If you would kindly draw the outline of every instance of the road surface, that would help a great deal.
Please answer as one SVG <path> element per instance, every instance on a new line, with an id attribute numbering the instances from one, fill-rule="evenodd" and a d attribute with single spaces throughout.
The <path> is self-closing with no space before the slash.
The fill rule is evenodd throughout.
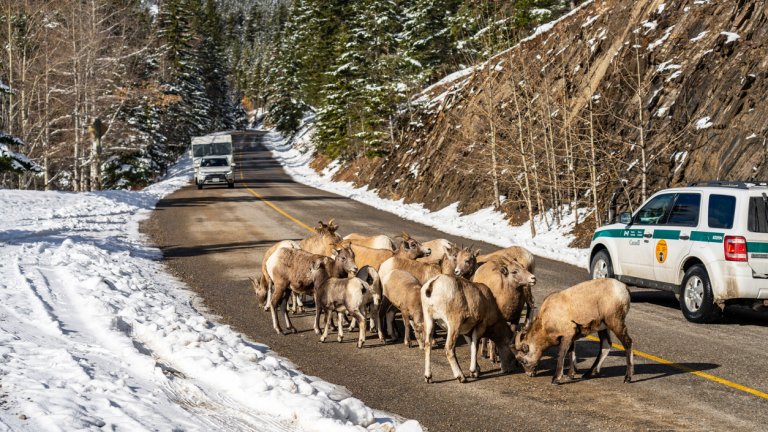
<path id="1" fill-rule="evenodd" d="M 418 420 L 431 431 L 533 430 L 575 429 L 584 430 L 767 430 L 768 416 L 768 317 L 747 311 L 733 310 L 725 322 L 711 325 L 695 325 L 685 321 L 673 296 L 667 293 L 634 289 L 628 327 L 637 351 L 634 384 L 624 384 L 624 352 L 613 349 L 605 364 L 602 378 L 555 386 L 550 384 L 555 348 L 547 352 L 534 379 L 519 373 L 500 375 L 498 367 L 483 359 L 480 363 L 484 375 L 463 385 L 453 379 L 442 349 L 433 351 L 433 385 L 423 381 L 423 353 L 417 348 L 406 349 L 401 343 L 383 345 L 371 335 L 363 349 L 356 349 L 354 333 L 339 345 L 334 338 L 322 345 L 314 333 L 310 315 L 293 318 L 299 334 L 278 336 L 272 328 L 269 314 L 259 310 L 246 277 L 256 275 L 264 250 L 279 240 L 304 238 L 311 234 L 303 225 L 315 226 L 318 220 L 337 219 L 342 236 L 348 232 L 398 234 L 405 230 L 418 239 L 447 238 L 457 243 L 493 250 L 491 245 L 447 235 L 436 230 L 372 208 L 349 199 L 293 182 L 261 143 L 262 133 L 254 132 L 235 136 L 238 183 L 234 189 L 207 187 L 200 191 L 191 185 L 164 198 L 141 229 L 162 250 L 167 268 L 198 294 L 202 309 L 256 341 L 266 344 L 307 373 L 344 386 L 370 406 Z M 537 257 L 537 284 L 533 291 L 538 303 L 549 293 L 586 280 L 584 269 Z M 598 343 L 584 339 L 576 343 L 580 373 L 588 368 L 597 352 Z M 468 373 L 468 349 L 464 344 L 457 349 L 462 368 Z"/>

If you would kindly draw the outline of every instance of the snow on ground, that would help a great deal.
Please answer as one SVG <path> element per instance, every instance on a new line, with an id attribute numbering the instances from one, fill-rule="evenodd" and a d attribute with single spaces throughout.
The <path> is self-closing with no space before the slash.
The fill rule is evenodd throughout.
<path id="1" fill-rule="evenodd" d="M 293 141 L 289 142 L 279 132 L 272 130 L 266 134 L 265 143 L 290 176 L 296 181 L 313 187 L 335 193 L 397 215 L 403 218 L 436 228 L 447 233 L 504 247 L 515 245 L 524 246 L 536 255 L 587 268 L 588 250 L 568 247 L 574 237 L 571 233 L 574 223 L 571 213 L 563 212 L 561 226 L 548 228 L 546 222 L 537 216 L 534 222 L 537 233 L 536 238 L 531 238 L 529 222 L 519 226 L 510 226 L 503 213 L 487 208 L 471 214 L 463 215 L 458 212 L 458 202 L 437 211 L 430 211 L 420 204 L 405 204 L 403 200 L 396 201 L 382 198 L 373 190 L 363 187 L 357 188 L 350 182 L 334 182 L 331 178 L 340 165 L 333 163 L 333 169 L 327 169 L 319 174 L 308 165 L 312 159 L 312 148 L 310 143 L 313 129 L 305 126 Z M 551 213 L 547 217 L 551 225 L 553 217 Z M 583 211 L 578 217 L 584 218 Z"/>
<path id="2" fill-rule="evenodd" d="M 190 182 L 192 165 L 187 158 L 175 168 L 169 178 L 140 192 L 110 191 L 95 193 L 73 193 L 0 190 L 0 416 L 0 430 L 62 431 L 108 429 L 112 430 L 209 431 L 213 430 L 308 431 L 421 429 L 417 422 L 405 422 L 367 407 L 344 388 L 301 373 L 290 362 L 271 351 L 267 346 L 249 341 L 228 327 L 210 321 L 193 306 L 195 299 L 182 283 L 165 272 L 158 250 L 146 246 L 138 231 L 138 224 L 162 196 Z"/>

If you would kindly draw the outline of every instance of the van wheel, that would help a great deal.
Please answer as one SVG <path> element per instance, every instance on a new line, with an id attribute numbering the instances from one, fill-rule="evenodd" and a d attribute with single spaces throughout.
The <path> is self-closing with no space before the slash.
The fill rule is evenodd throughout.
<path id="1" fill-rule="evenodd" d="M 722 311 L 714 302 L 714 297 L 712 292 L 710 280 L 705 268 L 701 265 L 697 264 L 688 269 L 682 283 L 680 299 L 681 309 L 683 314 L 687 320 L 696 323 L 711 323 L 719 319 L 722 315 Z"/>
<path id="2" fill-rule="evenodd" d="M 201 183 L 197 183 L 197 189 L 203 189 L 203 184 Z"/>
<path id="3" fill-rule="evenodd" d="M 592 279 L 609 278 L 613 278 L 614 276 L 611 259 L 607 251 L 605 250 L 601 250 L 593 257 L 590 268 Z"/>
<path id="4" fill-rule="evenodd" d="M 228 188 L 234 188 L 234 182 L 230 182 L 232 183 L 228 183 Z"/>

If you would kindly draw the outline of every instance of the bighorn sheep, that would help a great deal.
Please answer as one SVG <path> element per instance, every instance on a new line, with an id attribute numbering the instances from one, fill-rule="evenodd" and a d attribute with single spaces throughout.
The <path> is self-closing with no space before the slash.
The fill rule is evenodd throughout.
<path id="1" fill-rule="evenodd" d="M 284 248 L 288 248 L 299 249 L 300 247 L 297 242 L 290 240 L 283 240 L 271 246 L 264 254 L 261 264 L 261 273 L 259 281 L 249 277 L 254 290 L 256 294 L 258 303 L 265 311 L 269 311 L 269 303 L 271 298 L 272 284 L 267 272 L 266 264 L 270 256 L 279 249 Z"/>
<path id="2" fill-rule="evenodd" d="M 574 340 L 597 331 L 600 339 L 601 351 L 595 360 L 591 368 L 583 377 L 587 378 L 599 375 L 601 366 L 611 347 L 610 330 L 617 336 L 625 348 L 627 365 L 624 382 L 631 382 L 633 375 L 633 342 L 627 331 L 625 320 L 630 308 L 630 294 L 626 285 L 614 279 L 605 278 L 587 281 L 548 296 L 530 325 L 515 337 L 516 356 L 529 376 L 533 376 L 543 351 L 549 347 L 559 344 L 559 351 L 557 364 L 552 382 L 557 384 L 563 381 L 564 360 L 567 354 L 571 360 L 567 379 L 573 379 L 576 372 L 575 361 Z"/>
<path id="3" fill-rule="evenodd" d="M 440 261 L 442 257 L 451 251 L 456 249 L 456 245 L 448 240 L 444 239 L 435 239 L 423 243 L 423 246 L 431 249 L 432 253 L 427 257 L 418 258 L 418 261 L 430 263 L 436 263 Z"/>
<path id="4" fill-rule="evenodd" d="M 459 250 L 454 249 L 443 257 L 438 263 L 425 263 L 413 260 L 395 256 L 382 263 L 379 271 L 382 276 L 396 269 L 403 270 L 414 276 L 421 283 L 439 274 L 449 274 L 464 277 L 468 277 L 475 271 L 475 253 L 468 248 L 464 248 Z"/>
<path id="5" fill-rule="evenodd" d="M 321 262 L 326 272 L 330 274 L 337 272 L 339 268 L 348 274 L 355 274 L 358 270 L 354 258 L 354 252 L 346 245 L 338 243 L 334 246 L 332 258 L 310 253 L 302 249 L 284 248 L 278 249 L 267 261 L 267 270 L 268 276 L 272 281 L 274 288 L 271 300 L 269 304 L 274 328 L 278 334 L 283 334 L 277 318 L 276 308 L 282 303 L 283 315 L 287 329 L 296 332 L 290 321 L 287 312 L 287 305 L 288 295 L 291 291 L 301 294 L 314 294 L 314 280 L 310 275 L 310 271 L 315 260 Z M 316 307 L 314 327 L 316 333 L 320 334 L 319 323 L 319 308 Z"/>
<path id="6" fill-rule="evenodd" d="M 302 249 L 315 254 L 329 256 L 333 253 L 334 244 L 342 240 L 342 239 L 336 232 L 339 228 L 337 224 L 334 223 L 334 219 L 332 219 L 326 224 L 319 220 L 319 225 L 315 228 L 316 234 L 300 241 L 299 244 Z"/>
<path id="7" fill-rule="evenodd" d="M 471 282 L 464 279 L 446 275 L 439 275 L 426 282 L 421 289 L 422 310 L 424 315 L 425 379 L 428 384 L 432 381 L 430 360 L 432 344 L 432 335 L 435 322 L 442 324 L 446 329 L 445 351 L 455 378 L 464 383 L 466 379 L 455 357 L 455 344 L 459 334 L 470 336 L 470 372 L 472 377 L 478 377 L 480 372 L 477 363 L 477 342 L 480 337 L 488 337 L 498 344 L 501 357 L 501 369 L 504 374 L 511 371 L 514 359 L 510 346 L 512 333 L 499 311 L 490 289 L 484 285 Z"/>
<path id="8" fill-rule="evenodd" d="M 481 255 L 477 257 L 477 262 L 482 264 L 495 258 L 502 257 L 507 259 L 516 261 L 519 263 L 531 273 L 534 273 L 535 269 L 535 260 L 534 255 L 524 248 L 519 246 L 511 246 L 485 255 Z"/>
<path id="9" fill-rule="evenodd" d="M 525 304 L 533 305 L 530 288 L 536 281 L 536 277 L 516 261 L 500 258 L 495 258 L 481 265 L 477 270 L 472 278 L 472 282 L 481 283 L 489 287 L 492 293 L 503 318 L 513 325 L 514 330 L 518 324 Z M 483 347 L 487 346 L 489 356 L 495 362 L 495 349 L 492 342 L 483 339 L 480 344 L 482 354 Z"/>
<path id="10" fill-rule="evenodd" d="M 370 302 L 378 306 L 381 298 L 381 293 L 372 291 L 370 285 L 360 277 L 344 278 L 331 278 L 322 259 L 315 259 L 311 265 L 310 276 L 313 280 L 315 291 L 316 306 L 318 314 L 322 311 L 326 311 L 325 329 L 319 341 L 324 342 L 328 335 L 330 324 L 330 312 L 338 313 L 339 324 L 337 341 L 342 342 L 344 334 L 341 322 L 344 312 L 350 312 L 359 322 L 359 335 L 357 347 L 362 348 L 366 338 L 366 324 L 365 309 Z"/>
<path id="11" fill-rule="evenodd" d="M 423 314 L 420 293 L 421 285 L 415 277 L 406 271 L 396 269 L 382 277 L 383 295 L 386 300 L 386 304 L 392 306 L 387 308 L 386 313 L 386 320 L 388 328 L 393 338 L 397 338 L 394 326 L 395 308 L 400 310 L 403 319 L 404 327 L 404 342 L 407 347 L 411 348 L 410 337 L 409 321 L 411 321 L 419 346 L 423 349 Z"/>
<path id="12" fill-rule="evenodd" d="M 402 259 L 413 260 L 426 255 L 430 255 L 431 250 L 422 246 L 420 242 L 410 237 L 406 232 L 401 235 L 403 239 L 396 252 L 385 249 L 374 249 L 363 246 L 352 244 L 352 248 L 355 253 L 357 261 L 361 267 L 368 265 L 378 270 L 383 262 L 394 256 L 401 257 Z"/>
<path id="13" fill-rule="evenodd" d="M 344 240 L 349 240 L 353 244 L 367 247 L 373 249 L 381 249 L 395 251 L 396 247 L 392 239 L 385 235 L 365 236 L 361 234 L 352 233 L 344 237 Z"/>

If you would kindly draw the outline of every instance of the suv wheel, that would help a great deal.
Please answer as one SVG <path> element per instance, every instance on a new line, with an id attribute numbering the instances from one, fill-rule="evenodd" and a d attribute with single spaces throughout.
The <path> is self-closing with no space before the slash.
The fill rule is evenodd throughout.
<path id="1" fill-rule="evenodd" d="M 197 183 L 197 189 L 202 189 L 203 187 L 203 183 Z"/>
<path id="2" fill-rule="evenodd" d="M 710 323 L 715 321 L 721 317 L 721 310 L 715 303 L 708 274 L 702 265 L 697 264 L 688 269 L 685 274 L 681 289 L 680 302 L 682 312 L 686 319 L 695 323 Z"/>
<path id="3" fill-rule="evenodd" d="M 605 250 L 601 250 L 593 257 L 590 268 L 592 279 L 609 278 L 613 278 L 614 276 L 611 259 L 607 251 Z"/>
<path id="4" fill-rule="evenodd" d="M 228 188 L 234 188 L 234 182 L 230 182 L 232 183 L 228 183 Z"/>

